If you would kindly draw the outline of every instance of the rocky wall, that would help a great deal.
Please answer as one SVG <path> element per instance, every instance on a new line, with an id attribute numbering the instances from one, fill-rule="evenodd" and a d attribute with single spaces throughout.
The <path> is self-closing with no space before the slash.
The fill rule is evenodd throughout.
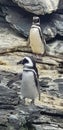
<path id="1" fill-rule="evenodd" d="M 8 0 L 0 0 L 0 129 L 3 130 L 39 130 L 53 130 L 62 130 L 63 128 L 63 1 L 61 0 L 48 0 L 48 2 L 45 0 L 46 1 L 37 0 L 31 1 L 26 0 L 24 3 L 24 0 Z M 27 55 L 33 55 L 36 61 L 38 70 L 39 72 L 39 79 L 41 94 L 41 100 L 36 99 L 35 101 L 35 105 L 30 105 L 30 101 L 26 99 L 26 105 L 24 105 L 22 100 L 21 99 L 21 95 L 20 91 L 22 75 L 22 66 L 17 66 L 17 62 Z M 41 26 L 46 43 L 49 46 L 50 50 L 50 54 L 52 53 L 53 55 L 46 55 L 41 58 L 37 59 L 33 54 L 31 48 L 27 46 L 27 39 L 29 35 L 29 31 L 32 23 L 32 17 L 37 14 L 40 18 L 41 24 Z"/>

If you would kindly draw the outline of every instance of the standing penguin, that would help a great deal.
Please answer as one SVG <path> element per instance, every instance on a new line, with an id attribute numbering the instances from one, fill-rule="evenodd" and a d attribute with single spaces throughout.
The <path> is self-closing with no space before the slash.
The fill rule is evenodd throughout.
<path id="1" fill-rule="evenodd" d="M 34 57 L 23 57 L 25 58 L 21 61 L 16 64 L 23 64 L 23 70 L 22 77 L 21 88 L 21 92 L 24 99 L 27 98 L 32 99 L 32 103 L 34 103 L 34 100 L 38 95 L 40 100 L 40 91 L 38 79 L 38 71 L 36 67 L 36 64 L 33 58 Z"/>
<path id="2" fill-rule="evenodd" d="M 45 52 L 45 41 L 43 37 L 40 25 L 40 21 L 39 17 L 35 16 L 34 15 L 32 25 L 30 30 L 29 37 L 29 42 L 33 53 L 38 54 L 39 54 L 43 55 Z"/>

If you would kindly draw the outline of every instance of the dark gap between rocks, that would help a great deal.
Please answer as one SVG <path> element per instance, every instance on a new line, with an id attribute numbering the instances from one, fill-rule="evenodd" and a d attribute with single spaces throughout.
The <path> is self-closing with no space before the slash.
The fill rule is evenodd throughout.
<path id="1" fill-rule="evenodd" d="M 48 44 L 53 42 L 57 40 L 59 40 L 63 41 L 63 36 L 62 36 L 58 34 L 53 38 L 52 38 L 45 42 Z"/>

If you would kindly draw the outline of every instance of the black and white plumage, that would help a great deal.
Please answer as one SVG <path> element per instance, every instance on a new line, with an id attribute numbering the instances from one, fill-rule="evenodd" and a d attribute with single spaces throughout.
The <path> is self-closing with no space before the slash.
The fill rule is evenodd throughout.
<path id="1" fill-rule="evenodd" d="M 19 64 L 23 64 L 23 68 L 22 79 L 21 87 L 21 91 L 23 98 L 27 98 L 32 99 L 33 102 L 35 98 L 39 96 L 40 99 L 40 92 L 38 78 L 38 71 L 36 67 L 36 64 L 33 58 L 31 57 L 23 57 L 25 58 L 21 61 L 17 63 Z"/>
<path id="2" fill-rule="evenodd" d="M 32 25 L 30 30 L 29 37 L 29 42 L 33 53 L 38 54 L 39 54 L 43 55 L 45 52 L 45 40 L 42 33 L 40 25 L 40 21 L 39 17 L 35 16 L 34 15 Z"/>

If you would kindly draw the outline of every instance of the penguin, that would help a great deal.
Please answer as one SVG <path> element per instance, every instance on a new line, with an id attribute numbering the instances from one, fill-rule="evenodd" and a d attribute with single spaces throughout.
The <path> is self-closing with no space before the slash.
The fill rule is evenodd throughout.
<path id="1" fill-rule="evenodd" d="M 29 36 L 29 40 L 28 41 L 31 47 L 33 53 L 40 55 L 44 55 L 45 53 L 45 40 L 42 33 L 40 25 L 40 21 L 39 17 L 35 16 L 34 15 L 32 25 L 30 29 Z"/>
<path id="2" fill-rule="evenodd" d="M 36 63 L 33 57 L 29 57 L 27 56 L 25 57 L 20 61 L 16 64 L 23 64 L 22 80 L 21 83 L 21 91 L 23 99 L 28 98 L 33 100 L 30 102 L 34 104 L 34 101 L 36 97 L 39 97 L 39 101 L 40 99 L 40 90 L 38 78 L 38 71 L 36 65 Z"/>

